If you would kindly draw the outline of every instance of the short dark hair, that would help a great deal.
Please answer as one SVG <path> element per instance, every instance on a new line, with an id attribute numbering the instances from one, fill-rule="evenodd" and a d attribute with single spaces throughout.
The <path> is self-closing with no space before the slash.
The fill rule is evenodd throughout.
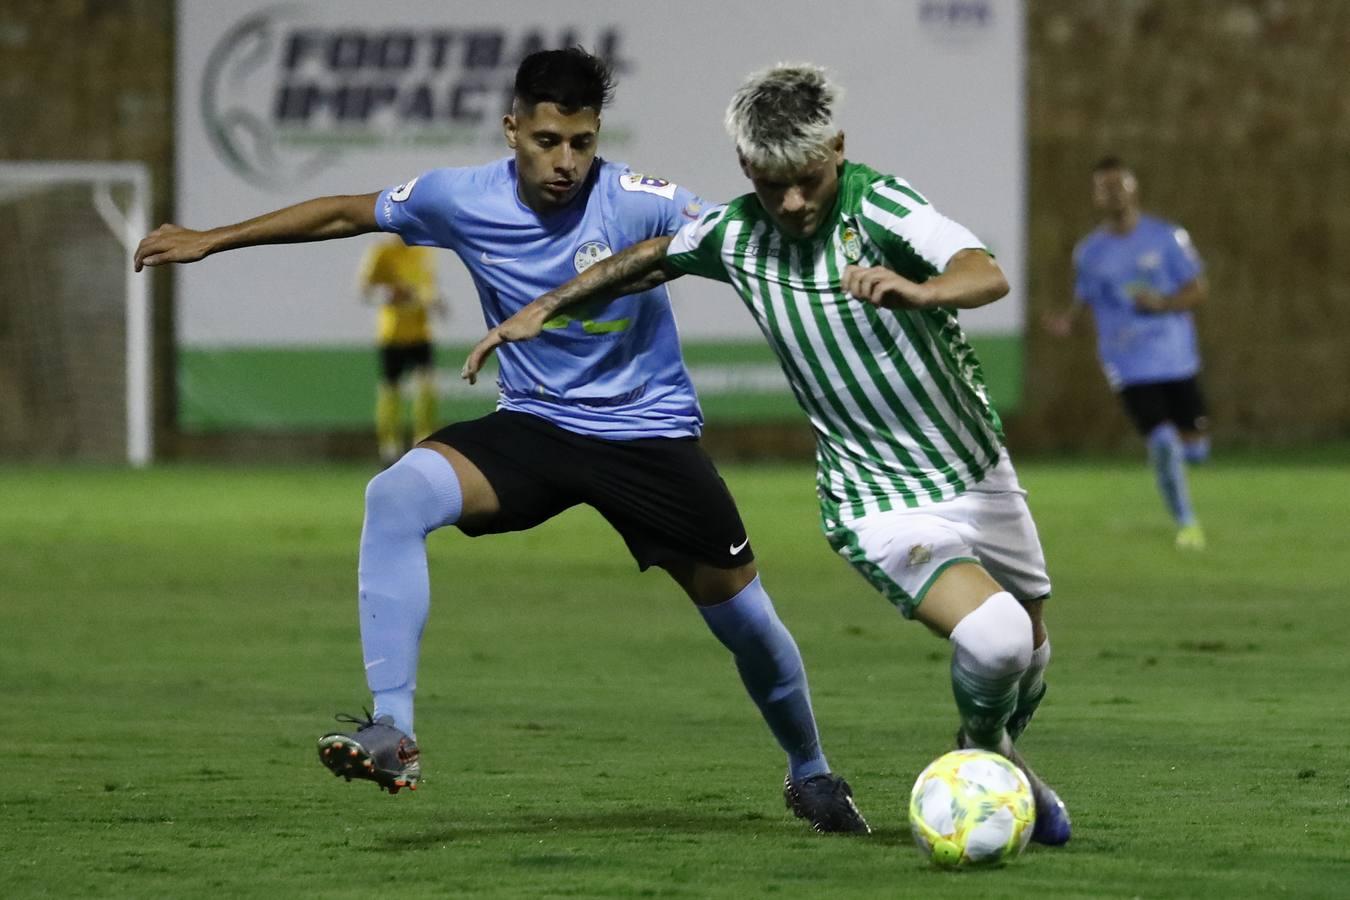
<path id="1" fill-rule="evenodd" d="M 531 108 L 541 102 L 551 102 L 568 112 L 587 107 L 599 111 L 613 99 L 615 87 L 612 71 L 603 60 L 577 46 L 559 50 L 546 50 L 533 53 L 523 59 L 517 71 L 514 88 L 514 97 Z"/>
<path id="2" fill-rule="evenodd" d="M 1128 172 L 1132 171 L 1131 167 L 1120 157 L 1115 155 L 1106 155 L 1100 159 L 1094 166 L 1092 170 L 1093 175 L 1108 171 L 1124 171 Z"/>

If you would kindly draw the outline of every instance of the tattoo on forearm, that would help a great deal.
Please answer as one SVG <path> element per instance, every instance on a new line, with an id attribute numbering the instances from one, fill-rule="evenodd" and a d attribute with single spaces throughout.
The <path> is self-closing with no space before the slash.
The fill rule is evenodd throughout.
<path id="1" fill-rule="evenodd" d="M 571 282 L 548 293 L 537 300 L 549 314 L 584 301 L 601 298 L 609 299 L 650 289 L 667 281 L 671 277 L 659 267 L 670 239 L 654 239 L 635 246 L 593 265 Z"/>

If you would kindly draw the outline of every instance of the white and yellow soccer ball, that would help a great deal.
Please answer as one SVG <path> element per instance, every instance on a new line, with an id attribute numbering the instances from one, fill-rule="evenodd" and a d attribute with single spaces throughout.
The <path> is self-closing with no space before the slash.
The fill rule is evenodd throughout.
<path id="1" fill-rule="evenodd" d="M 1035 803 L 1029 780 L 1015 765 L 996 753 L 968 748 L 947 753 L 928 765 L 917 778 L 910 797 L 909 816 L 915 843 L 935 864 L 945 867 L 1001 864 L 1019 855 L 1031 837 L 1035 818 Z"/>

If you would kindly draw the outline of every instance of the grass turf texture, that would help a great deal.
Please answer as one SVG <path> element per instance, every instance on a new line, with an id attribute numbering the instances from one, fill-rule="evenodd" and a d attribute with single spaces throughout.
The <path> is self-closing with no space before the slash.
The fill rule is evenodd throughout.
<path id="1" fill-rule="evenodd" d="M 954 727 L 945 644 L 901 619 L 830 551 L 817 531 L 811 474 L 805 467 L 727 467 L 771 594 L 804 650 L 826 750 L 877 831 L 870 839 L 816 837 L 781 806 L 782 758 L 742 691 L 729 659 L 664 575 L 637 575 L 619 540 L 592 511 L 574 511 L 531 533 L 469 540 L 450 530 L 432 536 L 433 612 L 423 645 L 418 727 L 427 779 L 417 795 L 386 796 L 369 783 L 340 783 L 319 766 L 313 744 L 336 710 L 355 711 L 365 699 L 355 617 L 354 570 L 362 488 L 372 470 L 164 468 L 146 472 L 0 467 L 0 669 L 8 704 L 0 803 L 0 896 L 353 896 L 691 896 L 1133 897 L 1334 896 L 1349 884 L 1350 691 L 1347 687 L 1350 475 L 1332 456 L 1282 462 L 1228 458 L 1195 475 L 1193 488 L 1212 548 L 1201 555 L 1179 555 L 1143 463 L 1023 463 L 1056 586 L 1049 612 L 1055 650 L 1048 701 L 1022 746 L 1070 803 L 1075 839 L 1063 850 L 1033 849 L 1003 871 L 950 873 L 930 869 L 912 847 L 903 810 L 914 774 L 949 747 Z"/>

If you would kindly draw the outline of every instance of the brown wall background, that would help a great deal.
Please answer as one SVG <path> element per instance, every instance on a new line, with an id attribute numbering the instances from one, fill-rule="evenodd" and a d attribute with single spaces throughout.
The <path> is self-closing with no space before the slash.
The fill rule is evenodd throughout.
<path id="1" fill-rule="evenodd" d="M 173 0 L 0 0 L 0 159 L 119 161 L 143 161 L 150 167 L 154 200 L 153 220 L 170 221 L 173 186 Z M 170 276 L 163 270 L 153 273 L 155 406 L 159 451 L 172 451 L 173 379 L 173 326 Z M 31 435 L 15 435 L 28 424 L 0 418 L 0 433 L 14 437 L 0 444 L 31 452 Z M 5 344 L 7 321 L 5 287 L 0 285 L 0 346 Z M 0 403 L 0 417 L 9 405 Z M 0 390 L 11 389 L 0 381 Z"/>
<path id="2" fill-rule="evenodd" d="M 1100 156 L 1113 152 L 1133 162 L 1146 207 L 1187 227 L 1208 264 L 1212 298 L 1200 321 L 1215 434 L 1219 442 L 1276 445 L 1350 436 L 1350 0 L 1027 0 L 1030 320 L 1023 411 L 1009 427 L 1017 448 L 1096 449 L 1132 446 L 1127 424 L 1107 395 L 1087 329 L 1065 343 L 1048 338 L 1035 324 L 1043 312 L 1068 300 L 1071 247 L 1094 224 L 1088 198 L 1088 170 Z M 172 218 L 173 0 L 0 0 L 0 159 L 145 160 L 153 168 L 157 221 Z M 167 278 L 157 276 L 157 372 L 172 371 L 172 313 Z M 172 384 L 162 377 L 155 406 L 160 427 L 171 430 Z"/>
<path id="3" fill-rule="evenodd" d="M 1136 167 L 1145 206 L 1187 228 L 1207 263 L 1212 299 L 1199 320 L 1214 431 L 1220 441 L 1275 445 L 1350 434 L 1350 5 L 1342 0 L 1169 0 L 1030 0 L 1028 8 L 1029 269 L 1031 322 L 1068 296 L 1071 247 L 1093 224 L 1088 191 L 1090 167 L 1106 152 L 1121 155 Z M 1033 326 L 1028 329 L 1026 413 L 1016 425 L 1016 444 L 1052 448 L 1119 446 L 1132 440 L 1124 416 L 1101 405 L 1105 389 L 1086 330 L 1066 347 Z"/>

